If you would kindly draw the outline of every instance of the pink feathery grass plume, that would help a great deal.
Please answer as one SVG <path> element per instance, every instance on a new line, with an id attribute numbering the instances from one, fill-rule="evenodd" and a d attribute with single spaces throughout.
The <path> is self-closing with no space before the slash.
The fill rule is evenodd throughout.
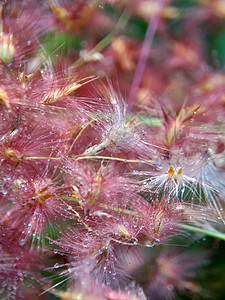
<path id="1" fill-rule="evenodd" d="M 81 154 L 85 156 L 89 155 L 108 154 L 128 153 L 131 158 L 134 154 L 139 155 L 150 155 L 152 151 L 151 147 L 143 141 L 144 132 L 143 128 L 139 128 L 141 124 L 138 120 L 138 116 L 129 116 L 127 112 L 127 107 L 122 97 L 117 95 L 110 83 L 109 82 L 109 87 L 102 85 L 100 92 L 101 100 L 98 102 L 98 98 L 94 99 L 92 107 L 91 106 L 89 115 L 92 120 L 93 126 L 97 136 L 94 141 L 90 143 L 86 150 Z M 95 140 L 100 141 L 95 144 Z"/>
<path id="2" fill-rule="evenodd" d="M 128 246 L 117 243 L 113 241 L 109 241 L 102 235 L 97 236 L 79 229 L 77 230 L 69 230 L 67 235 L 61 238 L 56 243 L 60 248 L 56 251 L 67 257 L 67 267 L 69 268 L 61 273 L 62 276 L 67 276 L 67 280 L 70 282 L 75 279 L 75 287 L 79 288 L 79 282 L 85 278 L 85 274 L 89 276 L 97 285 L 101 286 L 109 287 L 116 291 L 125 288 L 131 279 L 125 271 L 126 269 L 123 262 L 120 258 L 120 253 L 121 251 L 125 252 Z M 64 267 L 65 265 L 59 266 L 56 268 Z"/>
<path id="3" fill-rule="evenodd" d="M 138 245 L 151 247 L 168 239 L 175 231 L 177 227 L 177 222 L 182 222 L 182 209 L 167 200 L 152 199 L 152 204 L 136 195 L 126 206 L 121 200 L 117 203 L 112 197 L 110 205 L 98 204 L 101 209 L 81 215 L 80 211 L 70 208 L 74 214 L 79 225 L 75 228 L 71 228 L 54 243 L 59 246 L 59 253 L 67 256 L 69 260 L 68 266 L 70 270 L 69 277 L 72 274 L 79 274 L 79 270 L 86 269 L 94 279 L 112 288 L 118 288 L 124 286 L 129 280 L 129 276 L 125 271 L 127 268 L 119 258 L 121 251 L 125 251 L 130 247 L 135 247 Z"/>
<path id="4" fill-rule="evenodd" d="M 1 299 L 8 299 L 12 300 L 21 299 L 34 299 L 34 294 L 36 298 L 42 290 L 39 284 L 40 276 L 34 271 L 43 267 L 42 263 L 40 261 L 41 255 L 35 250 L 31 251 L 29 247 L 21 245 L 16 237 L 15 231 L 4 225 L 0 225 L 0 269 L 0 295 Z"/>
<path id="5" fill-rule="evenodd" d="M 57 0 L 48 0 L 49 6 L 55 18 L 55 23 L 60 27 L 72 32 L 76 32 L 87 26 L 90 21 L 91 18 L 96 9 L 96 5 L 95 1 L 78 1 L 75 3 L 71 0 L 65 0 L 61 1 Z"/>
<path id="6" fill-rule="evenodd" d="M 182 208 L 179 212 L 179 203 L 176 204 L 176 200 L 173 194 L 173 200 L 172 202 L 169 195 L 161 195 L 150 193 L 148 202 L 136 193 L 140 184 L 123 176 L 119 169 L 119 165 L 113 164 L 102 165 L 97 164 L 95 169 L 87 163 L 69 162 L 64 169 L 65 173 L 65 179 L 71 187 L 71 197 L 76 204 L 76 208 L 79 212 L 74 211 L 74 216 L 77 218 L 81 225 L 94 231 L 101 232 L 108 237 L 115 233 L 122 236 L 128 242 L 138 242 L 140 236 L 140 242 L 150 246 L 154 245 L 155 241 L 165 237 L 176 227 L 176 222 L 182 219 Z"/>
<path id="7" fill-rule="evenodd" d="M 38 154 L 33 151 L 33 156 L 46 156 L 50 155 L 51 150 L 53 150 L 52 155 L 63 155 L 71 151 L 70 148 L 81 132 L 84 131 L 90 122 L 83 106 L 74 97 L 67 94 L 68 84 L 71 87 L 75 74 L 77 77 L 77 72 L 64 69 L 63 65 L 57 65 L 54 70 L 57 79 L 50 76 L 50 70 L 48 67 L 44 72 L 35 71 L 31 74 L 26 74 L 26 65 L 23 71 L 13 71 L 9 72 L 4 66 L 0 79 L 0 97 L 1 95 L 0 105 L 2 121 L 2 125 L 0 129 L 4 138 L 4 143 L 8 143 L 12 144 L 16 143 L 15 138 L 19 136 L 19 143 L 27 143 L 29 138 L 29 148 L 33 147 L 40 150 Z M 48 98 L 49 102 L 40 104 L 40 103 Z M 10 141 L 9 137 L 14 135 L 14 140 Z M 75 89 L 83 84 L 75 84 Z M 15 136 L 16 130 L 21 132 Z M 16 129 L 12 135 L 10 132 Z M 21 149 L 26 152 L 28 149 Z M 73 92 L 72 88 L 69 93 Z M 51 139 L 52 145 L 49 144 Z M 42 138 L 37 136 L 42 135 Z M 44 140 L 43 136 L 47 139 Z"/>
<path id="8" fill-rule="evenodd" d="M 197 253 L 189 251 L 180 251 L 162 250 L 156 258 L 155 263 L 149 262 L 152 266 L 148 276 L 148 280 L 146 281 L 144 290 L 148 296 L 158 300 L 159 299 L 176 299 L 177 293 L 186 294 L 190 295 L 191 297 L 196 296 L 200 294 L 206 296 L 206 292 L 202 290 L 198 283 L 194 282 L 199 275 L 199 268 L 206 257 L 206 254 Z"/>
<path id="9" fill-rule="evenodd" d="M 54 59 L 47 57 L 43 63 L 44 67 L 39 74 L 31 82 L 30 96 L 30 100 L 37 104 L 45 106 L 49 106 L 71 108 L 77 113 L 83 109 L 78 103 L 78 102 L 73 96 L 75 91 L 87 83 L 96 79 L 95 75 L 83 78 L 81 70 L 78 70 L 68 64 L 62 53 L 62 55 L 56 54 L 56 58 Z"/>
<path id="10" fill-rule="evenodd" d="M 76 299 L 79 295 L 85 299 L 96 300 L 146 300 L 145 296 L 142 289 L 133 282 L 128 286 L 124 289 L 114 290 L 98 282 L 91 277 L 89 273 L 85 270 L 80 269 L 79 273 L 76 277 L 76 284 L 74 288 L 74 284 L 70 283 L 67 291 L 61 291 L 53 290 L 52 293 L 59 296 L 63 300 L 72 299 Z"/>
<path id="11" fill-rule="evenodd" d="M 34 246 L 37 242 L 37 246 L 44 246 L 44 238 L 48 235 L 47 226 L 51 226 L 53 231 L 60 227 L 66 219 L 73 217 L 65 204 L 61 200 L 62 197 L 67 195 L 67 187 L 63 180 L 63 173 L 54 165 L 48 164 L 43 166 L 37 171 L 32 171 L 32 170 L 21 173 L 12 183 L 8 192 L 4 196 L 2 200 L 2 206 L 0 211 L 1 215 L 1 222 L 15 229 L 15 233 L 21 245 L 31 241 L 31 245 Z"/>
<path id="12" fill-rule="evenodd" d="M 224 123 L 223 123 L 225 111 L 224 102 L 225 104 L 225 88 L 224 90 L 225 77 L 223 72 L 209 70 L 203 71 L 201 76 L 192 84 L 190 92 L 190 97 L 193 102 L 201 104 L 200 110 L 195 117 L 199 122 L 203 123 L 207 123 L 212 130 L 216 131 L 216 127 L 220 126 L 224 127 Z"/>
<path id="13" fill-rule="evenodd" d="M 0 50 L 0 58 L 4 64 L 8 65 L 13 63 L 13 65 L 17 65 L 23 61 L 27 59 L 28 55 L 33 53 L 39 46 L 38 43 L 38 39 L 40 35 L 49 30 L 52 24 L 51 17 L 46 13 L 41 5 L 37 5 L 37 2 L 30 0 L 32 1 L 28 1 L 22 5 L 20 1 L 7 1 L 6 5 L 4 2 L 0 5 L 0 39 L 1 43 Z"/>
<path id="14" fill-rule="evenodd" d="M 113 162 L 104 163 L 102 162 L 97 163 L 95 162 L 91 163 L 86 160 L 81 161 L 69 160 L 63 164 L 62 169 L 65 174 L 65 180 L 71 187 L 71 196 L 73 200 L 85 213 L 94 214 L 98 214 L 98 210 L 100 213 L 104 207 L 121 204 L 121 199 L 123 199 L 123 207 L 125 208 L 128 203 L 133 203 L 133 197 L 136 197 L 136 190 L 138 183 L 124 175 L 124 170 L 121 170 L 121 163 Z"/>
<path id="15" fill-rule="evenodd" d="M 145 172 L 136 172 L 140 175 L 149 176 L 141 182 L 143 183 L 141 189 L 146 191 L 150 190 L 155 191 L 160 194 L 164 193 L 177 196 L 180 202 L 194 202 L 204 206 L 208 205 L 217 210 L 222 220 L 224 220 L 223 212 L 224 202 L 223 200 L 224 196 L 224 177 L 223 170 L 219 167 L 215 165 L 213 156 L 211 156 L 211 149 L 207 149 L 209 150 L 202 153 L 198 153 L 192 156 L 187 156 L 180 150 L 173 156 L 172 154 L 169 160 L 162 160 L 162 164 L 157 166 L 156 167 L 155 171 Z"/>
<path id="16" fill-rule="evenodd" d="M 42 124 L 34 120 L 29 123 L 29 118 L 23 120 L 25 116 L 21 115 L 21 120 L 16 121 L 16 128 L 12 123 L 8 125 L 8 129 L 1 138 L 0 145 L 1 172 L 11 169 L 11 175 L 15 168 L 20 167 L 26 168 L 28 165 L 28 169 L 35 164 L 33 161 L 28 158 L 32 157 L 49 157 L 53 155 L 57 155 L 57 150 L 59 143 L 60 143 L 58 139 L 50 129 L 51 128 L 46 127 L 46 124 Z"/>
<path id="17" fill-rule="evenodd" d="M 121 0 L 96 1 L 82 0 L 43 0 L 39 3 L 34 0 L 4 0 L 0 5 L 0 298 L 14 300 L 59 297 L 63 299 L 117 300 L 176 299 L 176 295 L 205 296 L 204 290 L 195 280 L 205 255 L 187 251 L 168 250 L 168 242 L 172 250 L 171 237 L 178 243 L 180 236 L 185 234 L 185 245 L 189 245 L 188 235 L 195 239 L 203 234 L 225 240 L 221 228 L 225 223 L 225 158 L 224 120 L 225 110 L 225 77 L 222 71 L 212 70 L 205 58 L 205 42 L 200 35 L 207 20 L 221 27 L 225 7 L 220 0 L 188 5 L 185 10 L 171 0 Z M 39 45 L 43 37 L 47 43 L 55 36 L 57 49 L 50 54 L 48 45 Z M 73 38 L 71 50 L 65 59 L 67 45 L 58 45 L 61 38 Z M 121 92 L 115 89 L 116 81 L 122 86 Z M 136 29 L 140 30 L 140 36 L 136 37 Z M 188 15 L 193 12 L 193 23 Z M 213 247 L 221 246 L 213 241 Z M 50 267 L 47 258 L 53 260 Z M 110 33 L 103 38 L 106 31 Z"/>
<path id="18" fill-rule="evenodd" d="M 199 1 L 199 5 L 198 5 L 193 8 L 192 8 L 187 12 L 186 17 L 187 20 L 192 19 L 192 22 L 189 22 L 190 29 L 197 28 L 195 27 L 200 25 L 198 24 L 206 24 L 211 23 L 211 26 L 215 25 L 222 24 L 223 20 L 225 16 L 225 6 L 223 0 L 211 0 L 207 1 Z"/>
<path id="19" fill-rule="evenodd" d="M 0 104 L 1 116 L 4 111 L 4 116 L 13 112 L 17 115 L 17 109 L 16 105 L 24 103 L 25 94 L 24 91 L 22 84 L 20 80 L 18 80 L 19 76 L 18 76 L 17 72 L 11 71 L 10 73 L 7 69 L 7 67 L 2 64 L 0 67 L 1 68 L 0 77 Z"/>
<path id="20" fill-rule="evenodd" d="M 177 113 L 170 113 L 163 108 L 162 111 L 163 126 L 159 130 L 161 134 L 155 137 L 156 152 L 155 159 L 148 171 L 134 171 L 135 174 L 143 176 L 141 189 L 147 191 L 151 190 L 160 194 L 164 194 L 175 195 L 182 202 L 188 201 L 197 202 L 201 205 L 209 204 L 212 208 L 216 209 L 224 221 L 223 210 L 224 204 L 223 200 L 224 196 L 223 151 L 224 147 L 221 133 L 213 129 L 213 125 L 207 124 L 201 120 L 201 106 L 188 107 L 184 105 Z"/>

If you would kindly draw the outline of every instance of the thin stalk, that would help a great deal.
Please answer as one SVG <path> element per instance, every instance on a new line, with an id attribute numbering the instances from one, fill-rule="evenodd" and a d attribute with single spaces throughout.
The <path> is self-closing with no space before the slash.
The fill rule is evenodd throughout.
<path id="1" fill-rule="evenodd" d="M 134 76 L 128 100 L 128 111 L 131 111 L 134 105 L 136 98 L 144 73 L 147 62 L 148 57 L 150 52 L 154 36 L 155 36 L 156 30 L 158 26 L 160 16 L 161 8 L 164 6 L 165 0 L 159 0 L 159 12 L 155 12 L 154 16 L 150 17 L 147 30 L 141 50 L 136 70 Z"/>
<path id="2" fill-rule="evenodd" d="M 64 159 L 64 157 L 43 157 L 29 156 L 25 156 L 27 157 L 23 157 L 23 159 L 28 160 L 37 160 L 41 159 L 46 160 L 57 160 L 55 161 L 60 160 Z"/>
<path id="3" fill-rule="evenodd" d="M 126 11 L 124 12 L 123 12 L 118 21 L 116 25 L 112 31 L 106 36 L 91 50 L 89 52 L 90 55 L 100 52 L 106 48 L 112 41 L 118 32 L 125 27 L 128 21 L 130 16 L 128 15 Z M 79 67 L 85 63 L 85 61 L 81 56 L 78 60 L 73 63 L 70 67 L 71 68 Z"/>
<path id="4" fill-rule="evenodd" d="M 79 157 L 75 157 L 74 160 L 85 160 L 90 159 L 107 160 L 118 161 L 126 163 L 128 162 L 133 163 L 138 163 L 149 164 L 153 163 L 153 160 L 147 160 L 129 159 L 117 157 L 99 156 L 77 156 Z M 26 156 L 22 158 L 26 160 L 52 160 L 57 161 L 65 159 L 65 157 L 46 157 L 30 156 Z"/>
<path id="5" fill-rule="evenodd" d="M 143 160 L 133 159 L 129 159 L 117 157 L 100 156 L 81 156 L 76 158 L 75 159 L 75 160 L 79 160 L 92 159 L 102 159 L 116 161 L 124 162 L 127 163 L 125 162 L 136 163 L 142 163 L 146 164 L 153 163 L 153 161 L 151 160 Z"/>
<path id="6" fill-rule="evenodd" d="M 225 234 L 215 230 L 216 231 L 210 231 L 205 229 L 190 225 L 182 224 L 178 224 L 180 228 L 186 230 L 198 233 L 215 238 L 222 240 L 224 240 L 225 242 Z"/>
<path id="7" fill-rule="evenodd" d="M 79 133 L 78 134 L 73 141 L 67 153 L 67 155 L 71 152 L 73 147 L 78 139 L 87 128 L 91 123 L 91 122 L 87 124 L 79 131 Z"/>
<path id="8" fill-rule="evenodd" d="M 106 210 L 116 212 L 123 213 L 127 215 L 129 215 L 140 218 L 142 217 L 136 212 L 126 209 L 125 209 L 118 207 L 111 207 L 107 205 L 100 203 L 99 206 L 100 207 Z"/>

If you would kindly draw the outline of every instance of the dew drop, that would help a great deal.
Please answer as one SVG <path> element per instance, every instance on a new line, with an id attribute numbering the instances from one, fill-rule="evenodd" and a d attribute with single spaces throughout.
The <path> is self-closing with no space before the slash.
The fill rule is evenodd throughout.
<path id="1" fill-rule="evenodd" d="M 26 242 L 25 239 L 20 239 L 18 243 L 19 243 L 20 246 L 23 246 L 25 243 Z"/>
<path id="2" fill-rule="evenodd" d="M 3 190 L 0 192 L 4 195 L 7 195 L 8 191 L 4 190 Z"/>
<path id="3" fill-rule="evenodd" d="M 2 282 L 1 285 L 4 289 L 8 284 L 7 280 L 6 280 Z"/>
<path id="4" fill-rule="evenodd" d="M 175 288 L 174 287 L 172 284 L 168 284 L 167 287 L 168 290 L 171 291 Z"/>
<path id="5" fill-rule="evenodd" d="M 23 277 L 23 273 L 21 272 L 19 272 L 17 273 L 19 277 Z"/>
<path id="6" fill-rule="evenodd" d="M 55 269 L 59 268 L 61 266 L 57 263 L 55 263 L 54 266 Z"/>

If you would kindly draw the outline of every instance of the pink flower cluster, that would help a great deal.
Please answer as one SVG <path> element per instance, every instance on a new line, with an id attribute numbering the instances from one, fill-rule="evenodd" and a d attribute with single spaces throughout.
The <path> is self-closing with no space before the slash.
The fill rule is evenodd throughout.
<path id="1" fill-rule="evenodd" d="M 176 291 L 201 292 L 200 286 L 193 281 L 192 273 L 197 269 L 195 260 L 190 259 L 191 255 L 165 250 L 158 253 L 158 257 L 146 256 L 145 247 L 154 252 L 157 246 L 167 242 L 171 236 L 183 234 L 186 225 L 202 229 L 211 228 L 213 224 L 223 224 L 225 219 L 223 210 L 225 190 L 224 172 L 225 152 L 224 122 L 225 94 L 225 75 L 221 72 L 212 70 L 206 61 L 203 44 L 196 29 L 208 22 L 219 26 L 225 16 L 225 7 L 223 1 L 203 1 L 185 13 L 170 1 L 90 1 L 54 0 L 38 1 L 32 0 L 18 1 L 8 0 L 0 3 L 0 216 L 0 299 L 38 299 L 53 299 L 53 294 L 63 299 L 106 299 L 117 300 L 152 299 L 175 299 Z M 150 28 L 154 28 L 159 41 L 146 52 L 146 62 L 139 56 L 143 45 L 149 42 L 147 32 L 144 42 L 129 36 L 129 28 L 132 18 L 137 18 Z M 67 55 L 65 44 L 57 45 L 57 38 L 62 35 L 80 40 L 80 46 L 69 49 Z M 180 20 L 182 33 L 175 36 L 168 28 L 168 20 Z M 54 51 L 49 53 L 47 40 L 53 32 L 55 39 Z M 140 279 L 143 265 L 149 266 L 144 280 Z M 142 65 L 143 74 L 135 72 L 138 65 Z M 136 84 L 134 78 L 139 78 L 141 84 Z M 137 91 L 128 97 L 130 90 Z M 64 284 L 65 290 L 57 289 Z M 56 274 L 60 279 L 54 281 Z"/>

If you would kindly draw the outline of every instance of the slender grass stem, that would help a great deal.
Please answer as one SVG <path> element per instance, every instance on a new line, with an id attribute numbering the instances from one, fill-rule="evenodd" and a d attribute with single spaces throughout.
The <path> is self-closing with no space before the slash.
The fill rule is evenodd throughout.
<path id="1" fill-rule="evenodd" d="M 99 206 L 100 207 L 106 210 L 114 212 L 123 213 L 127 215 L 129 215 L 140 218 L 142 217 L 136 212 L 126 209 L 125 209 L 118 207 L 111 207 L 107 205 L 100 203 Z"/>
<path id="2" fill-rule="evenodd" d="M 23 159 L 28 160 L 55 160 L 55 161 L 64 159 L 64 157 L 43 157 L 29 156 L 25 156 L 27 157 L 23 157 Z"/>
<path id="3" fill-rule="evenodd" d="M 100 156 L 79 156 L 81 157 L 77 157 L 76 160 L 94 159 L 102 159 L 116 161 L 124 162 L 127 163 L 125 162 L 136 163 L 140 163 L 149 164 L 154 162 L 151 160 L 143 160 L 133 159 L 129 159 L 117 157 Z"/>
<path id="4" fill-rule="evenodd" d="M 150 164 L 154 162 L 151 160 L 147 160 L 129 159 L 117 157 L 99 156 L 79 156 L 74 159 L 76 160 L 85 160 L 92 159 L 103 160 L 107 160 L 118 161 L 126 163 L 137 163 Z M 50 157 L 26 156 L 27 157 L 23 157 L 23 159 L 28 160 L 52 160 L 57 161 L 65 159 L 65 157 Z"/>
<path id="5" fill-rule="evenodd" d="M 122 162 L 127 163 L 137 163 L 150 164 L 154 162 L 153 160 L 147 160 L 129 159 L 117 157 L 99 156 L 79 156 L 74 159 L 75 160 L 86 160 L 90 159 L 105 160 L 109 160 Z M 23 159 L 28 160 L 48 160 L 59 161 L 65 159 L 65 157 L 45 157 L 39 156 L 41 157 L 35 156 L 25 156 L 27 157 L 23 157 Z"/>
<path id="6" fill-rule="evenodd" d="M 91 55 L 95 53 L 100 52 L 106 48 L 112 41 L 116 34 L 124 28 L 125 28 L 128 21 L 130 17 L 129 14 L 128 15 L 126 11 L 124 12 L 123 12 L 118 21 L 116 25 L 113 30 L 98 43 L 89 53 Z M 85 63 L 85 61 L 81 56 L 78 60 L 73 63 L 70 67 L 71 68 L 79 67 Z"/>
<path id="7" fill-rule="evenodd" d="M 217 230 L 213 231 L 208 230 L 198 227 L 190 225 L 182 224 L 178 224 L 181 229 L 187 230 L 189 231 L 198 233 L 208 236 L 223 240 L 225 241 L 225 234 L 218 231 Z"/>
<path id="8" fill-rule="evenodd" d="M 73 147 L 78 139 L 87 128 L 90 124 L 91 123 L 89 123 L 85 125 L 79 132 L 73 141 L 67 153 L 67 155 L 72 151 Z"/>
<path id="9" fill-rule="evenodd" d="M 147 30 L 141 50 L 136 70 L 131 87 L 129 96 L 128 101 L 128 110 L 131 111 L 135 103 L 137 94 L 144 74 L 147 61 L 152 45 L 153 41 L 158 25 L 160 17 L 160 12 L 164 5 L 165 1 L 166 0 L 159 0 L 159 6 L 160 8 L 158 13 L 155 13 L 155 15 L 150 17 Z"/>

